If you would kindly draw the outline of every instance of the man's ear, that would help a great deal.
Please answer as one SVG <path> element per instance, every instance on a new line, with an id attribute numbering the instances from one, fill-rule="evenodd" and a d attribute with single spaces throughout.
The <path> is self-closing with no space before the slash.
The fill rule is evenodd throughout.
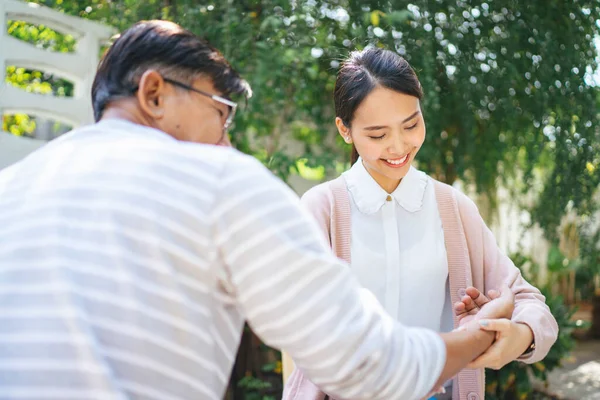
<path id="1" fill-rule="evenodd" d="M 165 103 L 165 91 L 168 89 L 162 76 L 156 70 L 148 70 L 141 76 L 136 97 L 143 112 L 149 117 L 156 120 L 163 118 L 165 113 L 164 107 Z"/>

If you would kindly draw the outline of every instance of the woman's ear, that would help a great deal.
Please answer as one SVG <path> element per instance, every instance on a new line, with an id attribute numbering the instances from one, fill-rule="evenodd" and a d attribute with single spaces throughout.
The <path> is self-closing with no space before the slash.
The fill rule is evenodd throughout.
<path id="1" fill-rule="evenodd" d="M 336 117 L 335 123 L 339 133 L 342 137 L 346 143 L 352 143 L 352 139 L 349 127 L 346 126 L 340 117 Z"/>

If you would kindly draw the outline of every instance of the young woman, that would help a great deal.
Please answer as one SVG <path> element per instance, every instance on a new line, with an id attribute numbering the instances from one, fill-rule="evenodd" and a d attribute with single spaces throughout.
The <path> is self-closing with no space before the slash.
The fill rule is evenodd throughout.
<path id="1" fill-rule="evenodd" d="M 414 160 L 425 139 L 425 122 L 421 108 L 422 90 L 418 78 L 406 60 L 394 52 L 373 48 L 350 54 L 338 74 L 334 94 L 337 130 L 345 142 L 352 145 L 352 167 L 338 178 L 312 188 L 303 197 L 303 203 L 314 216 L 338 257 L 346 260 L 362 285 L 371 290 L 389 313 L 408 326 L 426 327 L 439 332 L 450 331 L 458 326 L 459 318 L 454 315 L 452 304 L 469 305 L 469 296 L 465 297 L 467 287 L 474 286 L 468 293 L 474 298 L 507 283 L 515 295 L 515 310 L 511 320 L 492 320 L 486 329 L 497 331 L 496 341 L 488 351 L 446 385 L 446 393 L 435 397 L 442 399 L 480 400 L 484 398 L 484 368 L 499 368 L 513 360 L 532 363 L 544 358 L 557 337 L 558 327 L 540 292 L 523 279 L 518 269 L 499 249 L 492 234 L 483 221 L 474 203 L 462 193 L 435 180 L 412 166 Z M 324 399 L 327 395 L 319 391 L 299 370 L 295 370 L 286 383 L 284 399 Z"/>

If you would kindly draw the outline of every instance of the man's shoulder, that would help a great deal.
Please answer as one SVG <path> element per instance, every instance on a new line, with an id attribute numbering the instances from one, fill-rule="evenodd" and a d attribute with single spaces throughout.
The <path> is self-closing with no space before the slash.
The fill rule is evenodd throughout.
<path id="1" fill-rule="evenodd" d="M 254 157 L 246 154 L 234 148 L 221 146 L 184 142 L 179 142 L 178 144 L 183 152 L 194 158 L 213 165 L 221 167 L 225 173 L 233 173 L 243 175 L 243 173 L 263 173 L 269 170 L 264 165 Z"/>
<path id="2" fill-rule="evenodd" d="M 179 141 L 174 141 L 170 143 L 171 147 L 170 151 L 177 151 L 183 156 L 198 160 L 206 163 L 220 165 L 245 165 L 254 164 L 255 159 L 233 148 L 221 146 Z"/>
<path id="3" fill-rule="evenodd" d="M 184 171 L 187 175 L 196 172 L 201 175 L 209 174 L 215 177 L 235 171 L 249 173 L 265 169 L 258 160 L 233 148 L 229 147 L 181 141 L 155 129 L 122 121 L 109 121 L 78 128 L 56 141 L 57 146 L 62 143 L 73 146 L 77 149 L 93 148 L 98 157 L 117 160 L 122 163 L 144 165 L 155 168 Z"/>

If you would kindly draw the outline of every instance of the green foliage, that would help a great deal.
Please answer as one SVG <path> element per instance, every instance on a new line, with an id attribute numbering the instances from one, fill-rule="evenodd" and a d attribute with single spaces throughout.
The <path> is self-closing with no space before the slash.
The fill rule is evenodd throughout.
<path id="1" fill-rule="evenodd" d="M 241 342 L 225 398 L 227 400 L 266 400 L 270 399 L 281 398 L 282 390 L 282 365 L 280 352 L 265 345 L 252 331 L 250 327 L 246 324 L 243 331 Z"/>
<path id="2" fill-rule="evenodd" d="M 575 284 L 581 299 L 592 302 L 595 296 L 600 296 L 600 224 L 598 220 L 598 214 L 596 218 L 590 217 L 585 219 L 581 225 L 579 235 L 580 239 L 579 248 L 579 264 L 577 269 L 576 280 Z"/>
<path id="3" fill-rule="evenodd" d="M 582 225 L 580 232 L 580 258 L 583 265 L 583 269 L 587 270 L 593 276 L 600 276 L 600 221 L 596 218 L 587 218 Z M 597 288 L 600 289 L 600 283 Z"/>
<path id="4" fill-rule="evenodd" d="M 547 266 L 550 278 L 547 284 L 549 287 L 553 287 L 558 284 L 560 279 L 565 277 L 571 273 L 576 272 L 582 267 L 582 263 L 580 258 L 572 259 L 567 258 L 560 250 L 558 246 L 555 245 L 550 248 L 548 256 L 548 262 Z"/>
<path id="5" fill-rule="evenodd" d="M 311 167 L 316 163 L 332 174 L 338 162 L 347 162 L 347 154 L 335 136 L 331 95 L 338 65 L 350 50 L 372 45 L 396 50 L 410 61 L 418 73 L 426 95 L 423 104 L 429 136 L 419 156 L 420 168 L 449 183 L 458 178 L 475 183 L 479 192 L 488 194 L 491 201 L 498 181 L 514 175 L 516 170 L 524 172 L 524 191 L 528 191 L 536 170 L 543 183 L 533 217 L 545 230 L 549 238 L 555 237 L 558 224 L 568 204 L 581 215 L 590 215 L 595 207 L 590 195 L 600 183 L 600 138 L 597 108 L 597 92 L 589 75 L 598 67 L 593 39 L 598 35 L 599 4 L 590 0 L 517 2 L 513 0 L 483 1 L 443 1 L 421 0 L 401 3 L 377 0 L 299 1 L 282 0 L 199 2 L 192 0 L 153 0 L 142 2 L 130 0 L 93 0 L 85 3 L 66 0 L 37 0 L 36 2 L 69 14 L 102 22 L 122 30 L 141 19 L 161 18 L 173 20 L 208 39 L 222 51 L 252 84 L 256 95 L 239 115 L 233 141 L 243 151 L 256 156 L 284 179 L 291 173 L 298 174 L 297 159 L 307 159 Z M 70 36 L 60 39 L 46 29 L 19 25 L 11 28 L 23 38 L 60 52 L 74 42 Z"/>
<path id="6" fill-rule="evenodd" d="M 237 385 L 245 390 L 245 400 L 275 400 L 275 396 L 263 395 L 261 393 L 261 391 L 272 387 L 270 383 L 254 377 L 252 376 L 246 376 L 239 381 Z"/>
<path id="7" fill-rule="evenodd" d="M 528 399 L 533 391 L 532 376 L 544 382 L 548 380 L 548 373 L 561 365 L 561 361 L 566 358 L 574 347 L 575 343 L 572 333 L 575 328 L 583 328 L 571 319 L 577 308 L 565 305 L 563 298 L 555 295 L 547 288 L 542 288 L 542 292 L 546 298 L 546 302 L 559 326 L 559 335 L 557 340 L 546 357 L 542 361 L 532 364 L 525 364 L 521 362 L 512 362 L 499 370 L 486 370 L 486 398 L 493 400 L 516 399 Z M 535 271 L 536 267 L 529 258 L 520 254 L 516 254 L 511 257 L 516 265 L 529 265 Z M 529 275 L 526 279 L 531 280 Z"/>
<path id="8" fill-rule="evenodd" d="M 42 71 L 29 69 L 17 66 L 7 66 L 5 82 L 28 92 L 45 95 L 52 95 L 60 97 L 69 97 L 73 95 L 73 84 L 64 79 Z M 7 23 L 7 31 L 11 36 L 49 51 L 62 52 L 74 52 L 76 42 L 73 36 L 61 34 L 43 25 L 34 25 L 20 21 L 9 21 Z M 2 129 L 18 136 L 31 136 L 37 126 L 34 118 L 21 113 L 13 115 L 4 115 L 2 121 Z"/>
<path id="9" fill-rule="evenodd" d="M 9 21 L 7 23 L 7 31 L 9 35 L 34 45 L 39 48 L 51 51 L 66 53 L 74 51 L 76 42 L 75 38 L 69 34 L 61 34 L 43 25 L 34 25 L 21 21 Z"/>
<path id="10" fill-rule="evenodd" d="M 3 118 L 3 123 L 2 130 L 13 134 L 19 136 L 30 136 L 34 131 L 36 127 L 35 122 L 31 117 L 25 114 L 16 114 L 14 115 L 5 115 Z"/>

